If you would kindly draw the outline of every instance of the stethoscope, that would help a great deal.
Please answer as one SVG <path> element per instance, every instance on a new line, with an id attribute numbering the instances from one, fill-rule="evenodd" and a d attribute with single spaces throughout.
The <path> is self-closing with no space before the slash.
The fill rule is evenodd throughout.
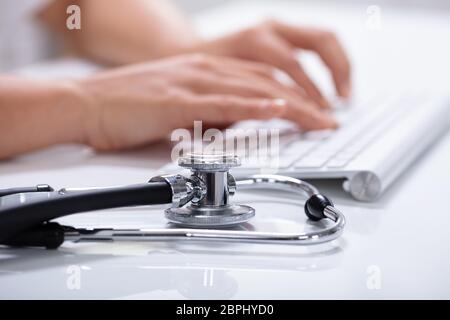
<path id="1" fill-rule="evenodd" d="M 179 159 L 178 163 L 181 167 L 191 169 L 191 175 L 187 177 L 180 174 L 163 175 L 154 177 L 147 183 L 127 186 L 94 188 L 72 189 L 65 188 L 55 192 L 49 185 L 39 185 L 35 187 L 0 190 L 0 244 L 11 246 L 27 246 L 57 248 L 65 241 L 83 241 L 122 240 L 128 241 L 169 240 L 191 240 L 309 245 L 322 243 L 334 240 L 342 234 L 345 223 L 344 215 L 335 208 L 332 202 L 309 183 L 295 178 L 277 175 L 255 175 L 236 180 L 228 170 L 241 164 L 237 156 L 220 154 L 189 154 Z M 262 232 L 235 230 L 231 228 L 246 222 L 255 216 L 255 209 L 247 205 L 232 203 L 229 198 L 238 190 L 255 189 L 255 188 L 276 189 L 306 195 L 304 210 L 308 218 L 313 221 L 325 219 L 331 220 L 332 224 L 313 232 L 295 233 Z M 51 220 L 73 214 L 97 210 L 131 206 L 172 204 L 165 211 L 165 218 L 178 228 L 154 229 L 88 229 L 63 226 Z"/>

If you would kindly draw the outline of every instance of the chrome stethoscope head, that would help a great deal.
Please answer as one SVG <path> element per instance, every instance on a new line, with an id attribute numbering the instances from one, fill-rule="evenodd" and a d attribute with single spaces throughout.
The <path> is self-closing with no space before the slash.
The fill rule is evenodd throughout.
<path id="1" fill-rule="evenodd" d="M 163 180 L 174 186 L 172 190 L 174 194 L 179 193 L 177 198 L 186 199 L 181 201 L 181 205 L 188 200 L 190 204 L 179 207 L 180 202 L 174 204 L 174 206 L 165 210 L 165 217 L 172 223 L 188 227 L 207 228 L 215 228 L 232 226 L 246 222 L 255 215 L 255 210 L 250 206 L 230 203 L 230 198 L 236 191 L 236 182 L 233 176 L 229 172 L 230 169 L 240 165 L 239 157 L 230 155 L 198 154 L 189 154 L 180 158 L 178 164 L 182 167 L 191 170 L 191 176 L 187 178 L 176 178 L 173 176 L 165 176 L 154 178 L 150 181 L 159 181 Z M 171 181 L 176 182 L 171 184 Z"/>

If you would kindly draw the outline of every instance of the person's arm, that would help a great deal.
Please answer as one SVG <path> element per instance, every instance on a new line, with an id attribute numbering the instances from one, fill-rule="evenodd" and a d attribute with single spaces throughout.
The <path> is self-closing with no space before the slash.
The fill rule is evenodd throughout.
<path id="1" fill-rule="evenodd" d="M 77 97 L 76 87 L 66 82 L 50 82 L 30 80 L 21 78 L 0 76 L 0 159 L 5 158 L 58 143 L 69 142 L 81 143 L 83 139 L 81 127 L 84 123 L 82 105 Z"/>
<path id="2" fill-rule="evenodd" d="M 179 53 L 195 45 L 199 44 L 200 40 L 189 22 L 180 11 L 167 0 L 53 0 L 37 14 L 37 18 L 46 24 L 55 31 L 63 35 L 68 47 L 83 55 L 102 63 L 114 65 L 119 65 L 145 61 Z M 81 9 L 81 30 L 67 30 L 66 25 L 66 20 L 68 16 L 66 12 L 68 5 L 78 5 Z"/>
<path id="3" fill-rule="evenodd" d="M 318 54 L 330 71 L 338 94 L 344 97 L 349 97 L 351 89 L 351 76 L 349 59 L 338 39 L 332 32 L 319 29 L 295 26 L 272 20 L 267 21 L 250 28 L 210 41 L 199 38 L 185 17 L 167 0 L 75 0 L 82 7 L 82 31 L 66 31 L 65 24 L 65 10 L 68 0 L 55 1 L 46 11 L 42 18 L 56 30 L 64 33 L 69 43 L 87 56 L 101 61 L 116 64 L 125 64 L 185 53 L 202 53 L 226 56 L 260 62 L 283 71 L 296 83 L 298 91 L 304 93 L 316 107 L 329 108 L 330 106 L 320 89 L 311 79 L 296 57 L 299 50 L 309 50 Z"/>
<path id="4" fill-rule="evenodd" d="M 119 68 L 99 73 L 83 79 L 50 81 L 34 80 L 0 76 L 0 159 L 59 143 L 84 143 L 98 150 L 118 150 L 140 146 L 165 138 L 173 129 L 191 127 L 196 119 L 204 121 L 206 125 L 222 127 L 240 120 L 251 119 L 269 119 L 275 117 L 283 117 L 297 123 L 305 130 L 334 128 L 338 125 L 328 114 L 317 109 L 306 99 L 292 88 L 283 86 L 276 81 L 268 68 L 259 64 L 230 58 L 200 55 L 196 54 L 163 59 L 148 63 Z"/>

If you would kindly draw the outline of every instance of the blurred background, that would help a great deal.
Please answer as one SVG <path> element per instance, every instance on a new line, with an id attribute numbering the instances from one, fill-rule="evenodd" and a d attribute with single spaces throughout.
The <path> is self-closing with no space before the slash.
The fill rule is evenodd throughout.
<path id="1" fill-rule="evenodd" d="M 24 16 L 30 15 L 33 10 L 47 0 L 0 0 L 0 71 L 4 72 L 16 69 L 23 66 L 54 57 L 58 51 L 57 42 L 54 37 L 50 35 L 38 24 L 29 19 L 24 19 Z M 383 8 L 388 7 L 394 7 L 398 10 L 413 10 L 417 11 L 446 13 L 450 12 L 450 1 L 446 0 L 378 0 L 374 1 L 364 0 L 287 0 L 280 3 L 292 2 L 304 4 L 306 6 L 319 3 L 342 6 L 345 7 L 354 5 L 363 8 L 371 5 L 375 5 Z M 185 12 L 189 15 L 194 16 L 198 15 L 203 11 L 234 2 L 244 6 L 251 1 L 247 0 L 171 0 L 176 4 Z M 208 34 L 208 26 L 202 26 L 201 33 Z M 14 14 L 11 14 L 11 10 L 5 10 L 11 6 L 15 7 Z M 267 0 L 262 0 L 257 3 L 271 2 L 275 1 Z M 319 25 L 324 21 L 318 21 Z M 215 25 L 212 29 L 218 29 Z M 24 20 L 29 20 L 25 24 Z M 14 26 L 12 31 L 11 26 Z"/>
<path id="2" fill-rule="evenodd" d="M 409 6 L 413 6 L 427 8 L 431 6 L 437 9 L 445 9 L 450 10 L 450 1 L 446 0 L 378 0 L 376 1 L 362 0 L 298 0 L 292 0 L 298 2 L 324 2 L 355 3 L 371 5 L 388 5 Z M 188 12 L 195 12 L 202 9 L 222 3 L 234 1 L 244 2 L 247 0 L 174 0 L 178 4 Z"/>

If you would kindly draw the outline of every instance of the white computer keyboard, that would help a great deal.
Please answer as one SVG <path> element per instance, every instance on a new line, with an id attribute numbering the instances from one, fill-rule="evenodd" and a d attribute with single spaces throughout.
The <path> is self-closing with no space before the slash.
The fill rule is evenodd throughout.
<path id="1" fill-rule="evenodd" d="M 241 150 L 232 150 L 242 159 L 242 166 L 233 169 L 233 175 L 240 177 L 262 173 L 279 174 L 308 179 L 323 178 L 341 178 L 345 180 L 344 187 L 356 200 L 373 201 L 429 146 L 439 138 L 448 128 L 450 123 L 449 111 L 450 101 L 448 96 L 406 92 L 394 94 L 380 93 L 350 102 L 335 102 L 334 114 L 341 126 L 336 130 L 330 130 L 303 132 L 290 122 L 277 119 L 266 121 L 249 121 L 241 122 L 233 126 L 234 129 L 249 129 L 278 130 L 279 134 L 278 143 L 274 144 L 277 148 L 248 148 L 248 144 Z M 176 167 L 172 165 L 164 168 L 165 170 Z M 268 141 L 267 146 L 273 145 Z"/>
<path id="2" fill-rule="evenodd" d="M 247 169 L 258 169 L 271 166 L 276 167 L 281 170 L 290 168 L 304 171 L 322 169 L 336 169 L 343 168 L 374 140 L 381 136 L 386 129 L 393 125 L 396 118 L 400 117 L 411 110 L 411 100 L 418 104 L 422 104 L 426 97 L 422 95 L 408 96 L 386 96 L 376 95 L 356 104 L 341 102 L 335 107 L 334 115 L 340 123 L 339 129 L 308 132 L 303 132 L 296 130 L 279 120 L 273 120 L 262 122 L 249 122 L 237 125 L 236 128 L 255 128 L 280 129 L 279 148 L 271 153 L 273 157 L 280 157 L 272 161 L 260 156 L 256 150 L 245 155 L 241 153 L 242 167 L 236 171 L 247 171 Z"/>
<path id="3" fill-rule="evenodd" d="M 357 101 L 336 103 L 334 114 L 341 126 L 336 130 L 329 130 L 310 132 L 302 132 L 282 123 L 278 120 L 262 122 L 254 122 L 254 125 L 266 128 L 280 128 L 279 152 L 274 154 L 274 159 L 266 159 L 248 154 L 243 159 L 242 166 L 232 171 L 237 177 L 251 174 L 269 172 L 303 178 L 345 178 L 344 188 L 356 199 L 366 201 L 373 201 L 412 163 L 417 156 L 440 137 L 449 126 L 449 111 L 450 101 L 447 96 L 435 96 L 430 94 L 408 92 L 393 94 L 380 93 Z"/>

